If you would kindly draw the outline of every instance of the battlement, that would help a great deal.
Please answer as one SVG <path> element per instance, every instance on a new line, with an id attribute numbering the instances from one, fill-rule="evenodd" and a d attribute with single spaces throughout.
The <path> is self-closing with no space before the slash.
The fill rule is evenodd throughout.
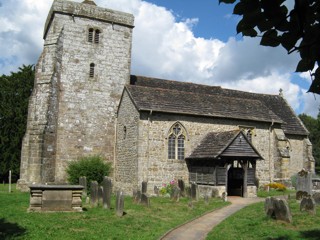
<path id="1" fill-rule="evenodd" d="M 134 16 L 131 14 L 104 8 L 89 4 L 73 2 L 64 0 L 55 0 L 53 3 L 48 15 L 45 25 L 43 38 L 45 39 L 53 19 L 55 14 L 59 13 L 60 14 L 69 15 L 72 17 L 88 18 L 97 21 L 107 22 L 109 23 L 126 26 L 130 28 L 134 28 Z"/>

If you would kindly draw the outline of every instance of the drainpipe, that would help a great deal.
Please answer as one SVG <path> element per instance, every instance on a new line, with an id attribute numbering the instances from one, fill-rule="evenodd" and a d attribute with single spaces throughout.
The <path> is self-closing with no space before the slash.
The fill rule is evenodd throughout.
<path id="1" fill-rule="evenodd" d="M 269 128 L 269 181 L 272 182 L 272 178 L 271 167 L 272 166 L 271 161 L 271 155 L 272 157 L 271 149 L 272 151 L 271 144 L 271 138 L 272 128 L 274 124 L 274 120 L 272 118 L 272 122 Z"/>
<path id="2" fill-rule="evenodd" d="M 114 129 L 115 127 L 114 141 L 115 145 L 114 143 L 114 157 L 113 161 L 114 161 L 113 165 L 114 169 L 113 180 L 115 183 L 116 177 L 115 179 L 116 175 L 116 157 L 117 141 L 117 116 L 115 119 L 115 124 Z"/>

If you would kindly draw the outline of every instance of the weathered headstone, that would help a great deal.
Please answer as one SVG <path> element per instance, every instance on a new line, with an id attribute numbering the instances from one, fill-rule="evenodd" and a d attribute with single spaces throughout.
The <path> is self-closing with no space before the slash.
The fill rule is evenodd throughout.
<path id="1" fill-rule="evenodd" d="M 82 197 L 85 198 L 87 197 L 87 180 L 85 176 L 81 177 L 79 179 L 79 185 L 81 185 L 85 188 L 83 190 Z"/>
<path id="2" fill-rule="evenodd" d="M 309 193 L 308 195 L 308 192 L 304 191 L 297 191 L 296 194 L 296 200 L 302 200 L 304 197 L 308 197 Z"/>
<path id="3" fill-rule="evenodd" d="M 102 184 L 103 188 L 103 208 L 108 209 L 112 208 L 111 207 L 111 203 L 112 187 L 112 182 L 111 178 L 108 177 L 104 177 Z"/>
<path id="4" fill-rule="evenodd" d="M 212 197 L 214 198 L 218 198 L 219 196 L 219 190 L 215 188 L 213 188 L 212 191 Z"/>
<path id="5" fill-rule="evenodd" d="M 199 199 L 199 190 L 198 185 L 194 182 L 192 182 L 191 185 L 191 198 L 194 200 L 198 201 Z"/>
<path id="6" fill-rule="evenodd" d="M 307 198 L 304 197 L 301 202 L 300 205 L 300 211 L 305 211 L 310 213 L 314 215 L 316 214 L 316 204 L 314 199 L 309 195 Z"/>
<path id="7" fill-rule="evenodd" d="M 205 205 L 208 205 L 209 203 L 209 197 L 207 193 L 206 195 L 205 193 L 204 198 Z"/>
<path id="8" fill-rule="evenodd" d="M 176 186 L 176 187 L 173 188 L 171 199 L 176 202 L 179 202 L 180 196 L 180 190 L 181 192 L 180 188 Z"/>
<path id="9" fill-rule="evenodd" d="M 225 202 L 227 202 L 227 192 L 223 192 L 222 195 L 222 200 Z"/>
<path id="10" fill-rule="evenodd" d="M 297 175 L 297 183 L 296 190 L 299 191 L 303 191 L 309 193 L 307 194 L 312 194 L 312 176 L 311 172 L 305 171 L 307 170 L 302 169 Z"/>
<path id="11" fill-rule="evenodd" d="M 147 181 L 143 181 L 142 184 L 142 188 L 141 192 L 142 194 L 147 193 Z"/>
<path id="12" fill-rule="evenodd" d="M 317 193 L 314 193 L 312 197 L 313 197 L 314 200 L 317 205 L 320 205 L 320 192 L 315 192 Z"/>
<path id="13" fill-rule="evenodd" d="M 120 217 L 122 217 L 124 214 L 124 196 L 122 192 L 123 191 L 117 191 L 116 198 L 116 215 Z"/>
<path id="14" fill-rule="evenodd" d="M 154 194 L 157 196 L 159 196 L 159 188 L 156 186 L 154 186 Z"/>
<path id="15" fill-rule="evenodd" d="M 99 189 L 98 182 L 96 181 L 92 181 L 90 184 L 90 199 L 91 205 L 95 207 L 96 206 L 98 205 L 98 187 Z"/>
<path id="16" fill-rule="evenodd" d="M 290 209 L 286 200 L 284 199 L 280 199 L 272 197 L 267 197 L 265 201 L 265 211 L 267 215 L 268 216 L 272 218 L 290 223 L 292 222 L 292 217 Z"/>
<path id="17" fill-rule="evenodd" d="M 146 205 L 144 206 L 150 207 L 150 199 L 148 195 L 144 193 L 142 193 L 141 196 L 141 204 Z"/>
<path id="18" fill-rule="evenodd" d="M 103 203 L 103 194 L 104 196 L 103 192 L 103 188 L 104 187 L 100 186 L 98 188 L 98 205 L 102 205 Z"/>
<path id="19" fill-rule="evenodd" d="M 186 193 L 185 192 L 186 188 L 185 190 L 185 184 L 183 180 L 182 179 L 178 179 L 178 186 L 180 189 L 180 195 L 183 197 L 185 197 Z"/>

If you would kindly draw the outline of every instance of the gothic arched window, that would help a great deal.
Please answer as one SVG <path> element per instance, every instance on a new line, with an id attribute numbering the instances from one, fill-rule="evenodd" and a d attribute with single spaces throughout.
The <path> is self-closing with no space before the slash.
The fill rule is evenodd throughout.
<path id="1" fill-rule="evenodd" d="M 184 160 L 185 152 L 185 131 L 182 126 L 178 123 L 175 123 L 170 130 L 170 132 L 168 138 L 168 159 L 175 159 Z"/>

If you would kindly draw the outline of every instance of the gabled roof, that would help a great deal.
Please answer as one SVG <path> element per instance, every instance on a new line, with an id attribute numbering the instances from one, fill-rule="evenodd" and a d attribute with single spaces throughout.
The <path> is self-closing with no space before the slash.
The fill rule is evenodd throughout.
<path id="1" fill-rule="evenodd" d="M 263 159 L 259 153 L 243 133 L 242 131 L 238 130 L 233 131 L 219 132 L 211 132 L 206 135 L 199 144 L 186 159 L 219 159 L 223 157 L 249 158 L 259 159 Z"/>
<path id="2" fill-rule="evenodd" d="M 138 110 L 142 111 L 147 110 L 162 112 L 182 114 L 206 116 L 263 122 L 276 123 L 280 123 L 282 128 L 286 134 L 304 135 L 308 135 L 308 132 L 283 97 L 277 95 L 259 94 L 240 91 L 221 88 L 221 87 L 174 81 L 138 76 L 131 76 L 130 83 L 126 88 Z"/>

